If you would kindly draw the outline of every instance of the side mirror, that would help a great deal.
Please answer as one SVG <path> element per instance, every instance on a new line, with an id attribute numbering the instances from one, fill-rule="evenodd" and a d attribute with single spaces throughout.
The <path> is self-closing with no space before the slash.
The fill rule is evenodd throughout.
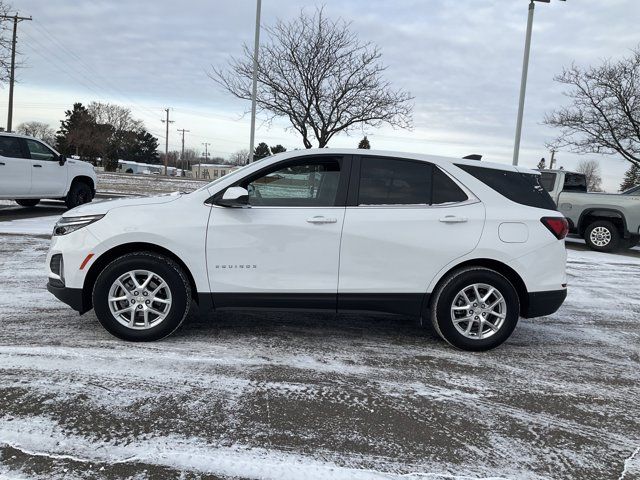
<path id="1" fill-rule="evenodd" d="M 65 156 L 64 155 L 60 155 L 58 161 L 59 159 L 59 165 L 62 166 L 66 163 L 67 160 Z"/>
<path id="2" fill-rule="evenodd" d="M 227 207 L 236 207 L 234 208 L 244 207 L 249 205 L 249 194 L 246 188 L 239 187 L 229 187 L 224 193 L 222 197 L 216 201 L 216 205 Z"/>

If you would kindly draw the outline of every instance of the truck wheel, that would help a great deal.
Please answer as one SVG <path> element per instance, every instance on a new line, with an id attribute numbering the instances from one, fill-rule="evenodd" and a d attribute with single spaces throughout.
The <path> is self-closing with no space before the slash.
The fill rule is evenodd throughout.
<path id="1" fill-rule="evenodd" d="M 519 296 L 509 280 L 497 272 L 486 268 L 471 267 L 455 272 L 447 277 L 435 293 L 434 299 L 431 305 L 431 320 L 435 330 L 444 340 L 455 347 L 470 351 L 486 351 L 501 345 L 511 334 L 516 327 L 519 317 Z"/>
<path id="2" fill-rule="evenodd" d="M 603 252 L 611 252 L 617 249 L 620 245 L 620 235 L 614 224 L 608 221 L 596 221 L 588 226 L 584 234 L 584 238 L 588 247 L 593 250 Z"/>
<path id="3" fill-rule="evenodd" d="M 40 199 L 18 199 L 20 200 L 15 200 L 18 205 L 25 207 L 33 207 L 37 205 L 40 201 Z"/>
<path id="4" fill-rule="evenodd" d="M 129 341 L 152 341 L 161 339 L 173 333 L 185 320 L 191 304 L 191 287 L 185 273 L 179 265 L 169 258 L 150 252 L 134 252 L 120 257 L 111 262 L 99 275 L 94 286 L 92 297 L 95 314 L 104 328 L 116 337 Z"/>
<path id="5" fill-rule="evenodd" d="M 90 186 L 83 182 L 74 182 L 71 187 L 65 199 L 65 203 L 68 209 L 71 209 L 83 204 L 91 202 L 93 198 L 93 192 Z"/>

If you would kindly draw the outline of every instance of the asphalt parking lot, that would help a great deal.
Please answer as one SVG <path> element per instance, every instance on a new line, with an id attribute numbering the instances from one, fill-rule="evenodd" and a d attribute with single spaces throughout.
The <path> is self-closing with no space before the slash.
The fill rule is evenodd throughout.
<path id="1" fill-rule="evenodd" d="M 240 313 L 201 315 L 194 309 L 185 327 L 166 341 L 149 344 L 129 344 L 109 337 L 91 312 L 80 317 L 45 291 L 42 265 L 49 243 L 45 236 L 0 235 L 0 478 L 164 478 L 532 478 L 640 478 L 640 419 L 638 412 L 640 369 L 640 301 L 634 291 L 640 279 L 640 260 L 573 249 L 569 255 L 570 295 L 561 310 L 551 317 L 521 321 L 512 338 L 499 349 L 481 355 L 453 350 L 410 318 L 394 317 Z"/>

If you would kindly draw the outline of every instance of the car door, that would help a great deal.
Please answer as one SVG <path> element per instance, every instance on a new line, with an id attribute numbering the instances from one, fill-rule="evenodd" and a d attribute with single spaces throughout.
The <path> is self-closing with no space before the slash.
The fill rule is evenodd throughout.
<path id="1" fill-rule="evenodd" d="M 24 139 L 31 160 L 32 170 L 32 184 L 31 195 L 40 198 L 57 198 L 62 197 L 66 194 L 68 169 L 66 164 L 60 165 L 60 156 L 44 144 L 38 141 L 31 139 Z"/>
<path id="2" fill-rule="evenodd" d="M 485 218 L 484 206 L 466 189 L 440 168 L 427 162 L 397 158 L 364 156 L 354 161 L 341 243 L 338 304 L 339 310 L 369 310 L 416 315 L 420 313 L 421 304 L 429 284 L 437 273 L 451 262 L 473 250 L 480 238 Z"/>
<path id="3" fill-rule="evenodd" d="M 31 190 L 31 178 L 32 172 L 31 163 L 22 147 L 19 139 L 15 137 L 0 135 L 0 196 L 7 198 L 18 198 L 28 196 Z"/>
<path id="4" fill-rule="evenodd" d="M 267 167 L 235 183 L 249 191 L 249 205 L 245 208 L 213 206 L 209 221 L 207 239 L 207 265 L 211 287 L 216 308 L 237 307 L 330 309 L 335 310 L 337 293 L 340 237 L 344 218 L 346 194 L 350 164 L 348 157 L 332 155 L 315 155 L 286 160 Z"/>

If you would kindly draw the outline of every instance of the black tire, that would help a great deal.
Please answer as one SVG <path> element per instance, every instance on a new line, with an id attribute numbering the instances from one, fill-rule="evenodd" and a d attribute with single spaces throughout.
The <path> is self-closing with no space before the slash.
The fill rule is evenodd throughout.
<path id="1" fill-rule="evenodd" d="M 96 316 L 105 329 L 118 338 L 129 341 L 142 342 L 159 340 L 171 334 L 181 326 L 189 311 L 191 304 L 191 289 L 189 281 L 183 269 L 175 262 L 169 258 L 152 252 L 135 252 L 119 257 L 106 266 L 98 276 L 94 285 L 92 296 L 93 305 Z M 143 330 L 138 330 L 125 326 L 118 321 L 111 312 L 108 301 L 109 291 L 116 280 L 123 275 L 134 270 L 146 270 L 160 276 L 170 288 L 172 300 L 166 318 L 156 325 Z"/>
<path id="2" fill-rule="evenodd" d="M 40 199 L 17 199 L 19 200 L 15 200 L 18 205 L 25 207 L 35 207 L 40 201 Z"/>
<path id="3" fill-rule="evenodd" d="M 94 194 L 92 188 L 86 183 L 81 181 L 77 181 L 72 184 L 68 193 L 65 199 L 65 203 L 68 209 L 71 209 L 81 205 L 92 201 Z"/>
<path id="4" fill-rule="evenodd" d="M 584 235 L 585 242 L 590 249 L 601 252 L 611 252 L 617 250 L 621 244 L 620 233 L 614 224 L 605 220 L 592 223 L 586 228 Z"/>
<path id="5" fill-rule="evenodd" d="M 497 347 L 509 338 L 516 326 L 519 319 L 520 303 L 517 291 L 508 279 L 496 271 L 481 267 L 470 267 L 454 272 L 446 277 L 435 293 L 431 305 L 431 319 L 434 329 L 443 339 L 456 348 L 469 351 L 486 351 Z M 501 294 L 506 307 L 505 318 L 496 331 L 486 338 L 469 338 L 457 330 L 454 323 L 451 310 L 458 295 L 462 290 L 475 284 L 484 284 L 494 288 Z M 493 324 L 497 326 L 499 321 L 490 315 L 484 318 L 493 320 Z M 473 321 L 473 329 L 477 330 L 480 322 Z M 470 323 L 463 323 L 460 327 L 466 327 Z"/>

